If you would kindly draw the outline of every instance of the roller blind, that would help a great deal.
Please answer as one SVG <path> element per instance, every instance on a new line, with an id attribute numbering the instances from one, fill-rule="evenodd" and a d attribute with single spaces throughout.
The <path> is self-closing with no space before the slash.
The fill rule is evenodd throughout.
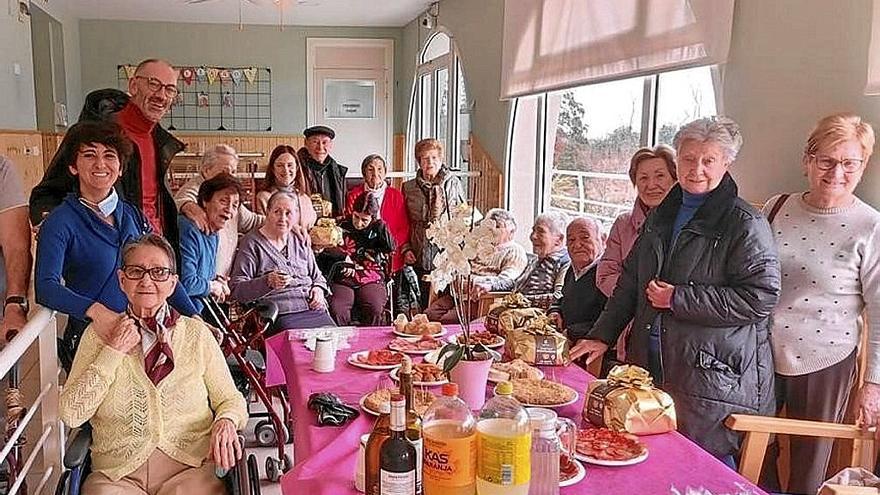
<path id="1" fill-rule="evenodd" d="M 656 72 L 725 62 L 729 51 L 734 5 L 734 0 L 505 0 L 501 98 L 506 99 L 586 84 L 643 75 Z"/>

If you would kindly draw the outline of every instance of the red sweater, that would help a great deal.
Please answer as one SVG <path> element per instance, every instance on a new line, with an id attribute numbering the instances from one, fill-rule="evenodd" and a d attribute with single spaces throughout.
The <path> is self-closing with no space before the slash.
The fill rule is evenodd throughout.
<path id="1" fill-rule="evenodd" d="M 404 265 L 402 251 L 402 247 L 409 242 L 410 226 L 403 194 L 389 185 L 385 191 L 382 204 L 380 206 L 380 215 L 390 231 L 396 245 L 396 249 L 392 256 L 392 273 L 398 272 Z M 349 190 L 346 200 L 345 216 L 350 216 L 356 198 L 365 191 L 364 184 L 362 183 Z"/>
<path id="2" fill-rule="evenodd" d="M 159 188 L 155 146 L 152 135 L 156 123 L 147 119 L 136 105 L 130 102 L 118 113 L 118 121 L 125 133 L 132 141 L 140 158 L 140 176 L 141 180 L 143 213 L 156 233 L 163 234 L 161 207 L 159 200 Z"/>

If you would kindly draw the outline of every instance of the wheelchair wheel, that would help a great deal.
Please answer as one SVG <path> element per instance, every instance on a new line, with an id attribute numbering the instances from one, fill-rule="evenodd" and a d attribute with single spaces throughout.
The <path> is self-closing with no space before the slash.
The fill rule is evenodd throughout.
<path id="1" fill-rule="evenodd" d="M 275 445 L 277 438 L 277 433 L 271 421 L 267 420 L 261 420 L 255 425 L 254 430 L 257 443 L 261 446 L 264 447 Z"/>
<path id="2" fill-rule="evenodd" d="M 250 495 L 261 495 L 260 479 L 257 460 L 255 454 L 250 454 L 247 459 L 247 466 Z"/>
<path id="3" fill-rule="evenodd" d="M 283 471 L 282 461 L 279 460 L 272 457 L 267 457 L 265 466 L 267 479 L 272 482 L 277 482 L 280 478 Z"/>
<path id="4" fill-rule="evenodd" d="M 285 453 L 283 456 L 282 461 L 282 469 L 285 473 L 292 469 L 293 466 L 291 458 L 289 454 Z"/>

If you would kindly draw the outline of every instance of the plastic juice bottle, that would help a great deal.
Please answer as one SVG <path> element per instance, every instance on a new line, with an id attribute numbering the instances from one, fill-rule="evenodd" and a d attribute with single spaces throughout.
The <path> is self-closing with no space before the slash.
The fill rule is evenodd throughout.
<path id="1" fill-rule="evenodd" d="M 529 490 L 530 474 L 531 430 L 528 414 L 519 402 L 512 397 L 513 388 L 511 382 L 500 382 L 495 390 L 496 396 L 488 401 L 480 412 L 477 424 L 477 469 L 476 486 L 478 495 L 527 495 Z"/>
<path id="2" fill-rule="evenodd" d="M 458 386 L 454 383 L 446 383 L 442 389 L 442 397 L 436 400 L 426 412 L 423 423 L 424 451 L 423 466 L 424 495 L 473 495 L 475 488 L 476 462 L 476 425 L 474 417 L 467 405 L 458 396 Z"/>

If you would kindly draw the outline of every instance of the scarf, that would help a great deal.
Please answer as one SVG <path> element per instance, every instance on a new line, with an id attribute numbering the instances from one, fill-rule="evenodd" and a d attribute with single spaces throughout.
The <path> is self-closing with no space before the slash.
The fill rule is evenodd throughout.
<path id="1" fill-rule="evenodd" d="M 418 171 L 416 177 L 416 183 L 424 195 L 426 204 L 424 221 L 427 225 L 438 219 L 442 213 L 446 210 L 447 204 L 447 200 L 444 187 L 448 171 L 444 164 L 432 180 L 425 179 L 421 170 Z"/>
<path id="2" fill-rule="evenodd" d="M 384 196 L 388 186 L 388 184 L 383 180 L 378 187 L 374 189 L 369 187 L 364 181 L 364 192 L 372 196 L 376 200 L 379 210 L 377 214 L 377 218 L 381 218 L 381 208 L 384 200 Z"/>
<path id="3" fill-rule="evenodd" d="M 141 341 L 145 359 L 145 369 L 148 376 L 154 385 L 158 385 L 174 368 L 173 353 L 170 345 L 173 328 L 180 315 L 166 304 L 153 317 L 141 318 L 135 316 L 130 307 L 125 311 L 137 324 L 141 334 Z"/>

